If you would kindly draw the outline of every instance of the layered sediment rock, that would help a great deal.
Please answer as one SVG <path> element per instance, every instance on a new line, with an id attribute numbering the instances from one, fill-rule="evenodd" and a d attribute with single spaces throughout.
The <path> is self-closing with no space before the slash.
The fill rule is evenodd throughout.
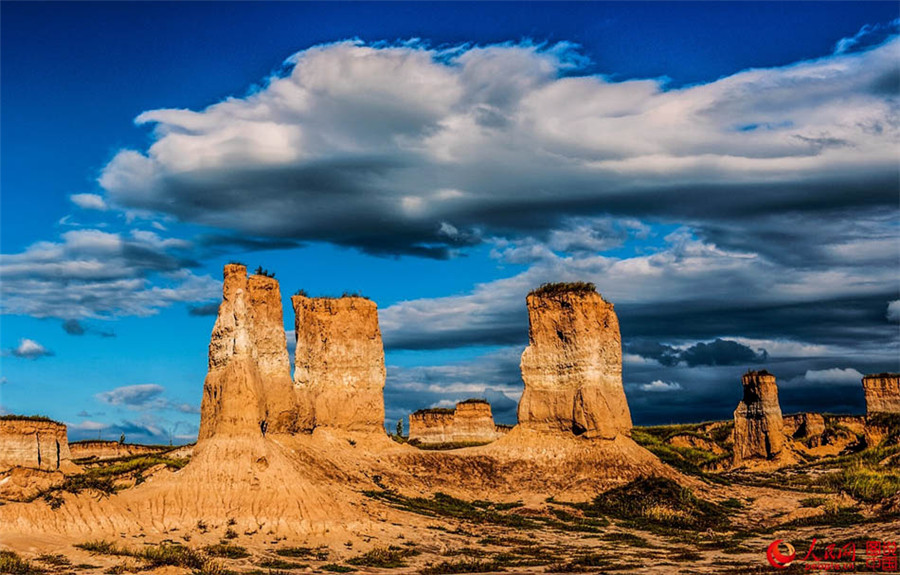
<path id="1" fill-rule="evenodd" d="M 223 298 L 211 337 L 209 348 L 209 363 L 201 407 L 201 420 L 198 441 L 215 436 L 261 436 L 265 428 L 267 408 L 262 379 L 257 361 L 257 352 L 252 336 L 252 319 L 248 280 L 245 266 L 238 264 L 229 264 L 224 267 Z"/>
<path id="2" fill-rule="evenodd" d="M 456 405 L 453 424 L 453 436 L 455 442 L 466 443 L 481 443 L 493 441 L 499 438 L 502 434 L 498 432 L 494 422 L 490 404 L 486 401 L 474 399 L 461 402 Z"/>
<path id="3" fill-rule="evenodd" d="M 772 460 L 782 452 L 784 440 L 783 419 L 779 403 L 775 376 L 763 370 L 749 372 L 742 377 L 743 391 L 743 398 L 734 413 L 734 464 L 737 465 L 746 460 L 759 459 Z"/>
<path id="4" fill-rule="evenodd" d="M 529 345 L 522 354 L 521 368 L 525 389 L 518 407 L 518 424 L 529 429 L 569 432 L 593 438 L 609 439 L 630 433 L 632 422 L 622 383 L 622 357 L 619 324 L 612 304 L 604 300 L 592 287 L 568 290 L 565 286 L 551 285 L 532 292 L 527 298 L 529 318 Z"/>
<path id="5" fill-rule="evenodd" d="M 93 440 L 86 440 L 69 443 L 72 459 L 94 459 L 99 460 L 159 453 L 171 450 L 171 447 L 121 443 L 117 441 Z"/>
<path id="6" fill-rule="evenodd" d="M 900 374 L 894 373 L 884 373 L 880 374 L 866 375 L 862 380 L 866 401 L 867 415 L 872 415 L 878 413 L 900 413 Z"/>
<path id="7" fill-rule="evenodd" d="M 251 334 L 256 350 L 258 370 L 263 383 L 266 409 L 267 430 L 271 432 L 293 432 L 299 430 L 308 430 L 312 428 L 311 416 L 306 409 L 303 414 L 298 414 L 298 401 L 294 391 L 284 325 L 283 310 L 279 283 L 273 278 L 259 274 L 249 277 L 248 284 L 252 327 Z"/>
<path id="8" fill-rule="evenodd" d="M 8 469 L 14 467 L 23 467 L 49 471 L 69 471 L 73 466 L 67 439 L 67 430 L 65 425 L 54 421 L 25 418 L 20 419 L 11 418 L 0 420 L 0 469 Z"/>
<path id="9" fill-rule="evenodd" d="M 419 410 L 410 415 L 409 441 L 425 444 L 456 443 L 486 443 L 494 441 L 505 434 L 507 430 L 497 426 L 494 422 L 490 405 L 487 401 L 476 399 L 469 399 L 456 404 L 455 409 L 437 408 Z"/>
<path id="10" fill-rule="evenodd" d="M 409 440 L 414 443 L 430 444 L 453 443 L 453 427 L 455 410 L 444 408 L 420 409 L 409 416 Z"/>
<path id="11" fill-rule="evenodd" d="M 824 435 L 826 430 L 824 417 L 820 414 L 812 413 L 804 413 L 783 417 L 783 430 L 787 435 L 791 435 L 794 439 L 803 440 L 807 446 L 812 448 L 821 446 L 824 442 Z"/>
<path id="12" fill-rule="evenodd" d="M 383 390 L 386 374 L 382 338 L 378 324 L 377 307 L 373 301 L 361 297 L 317 298 L 295 295 L 292 299 L 295 315 L 295 332 L 297 336 L 294 381 L 302 401 L 312 402 L 316 427 L 331 427 L 351 431 L 377 431 L 383 434 L 384 416 Z"/>

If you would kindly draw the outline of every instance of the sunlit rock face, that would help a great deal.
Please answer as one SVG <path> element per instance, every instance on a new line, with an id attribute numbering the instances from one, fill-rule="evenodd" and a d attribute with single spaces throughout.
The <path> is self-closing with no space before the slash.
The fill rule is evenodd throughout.
<path id="1" fill-rule="evenodd" d="M 529 320 L 529 345 L 524 351 L 520 364 L 525 387 L 518 409 L 518 422 L 524 428 L 572 433 L 591 438 L 609 439 L 630 433 L 632 422 L 622 383 L 622 349 L 618 320 L 612 304 L 604 300 L 592 287 L 576 291 L 550 288 L 550 290 L 537 290 L 527 297 Z"/>
<path id="2" fill-rule="evenodd" d="M 384 407 L 383 392 L 386 374 L 382 338 L 378 323 L 377 305 L 372 301 L 362 297 L 316 298 L 297 295 L 292 298 L 295 315 L 295 332 L 297 336 L 294 380 L 301 406 L 305 404 L 311 406 L 316 427 L 331 427 L 351 431 L 375 431 L 384 434 Z"/>
<path id="3" fill-rule="evenodd" d="M 501 437 L 505 432 L 494 423 L 490 404 L 486 401 L 478 399 L 469 399 L 456 404 L 455 409 L 439 408 L 423 409 L 410 414 L 409 441 L 425 444 L 456 443 L 489 443 Z"/>
<path id="4" fill-rule="evenodd" d="M 267 408 L 262 379 L 257 361 L 257 351 L 253 336 L 253 329 L 248 280 L 245 266 L 238 264 L 229 264 L 224 267 L 223 298 L 210 340 L 208 369 L 201 406 L 201 422 L 198 437 L 199 441 L 215 436 L 260 436 L 265 432 Z"/>
<path id="5" fill-rule="evenodd" d="M 0 419 L 0 471 L 15 467 L 22 467 L 52 471 L 65 470 L 71 464 L 71 456 L 67 438 L 67 427 L 63 424 L 51 421 L 24 419 Z"/>
<path id="6" fill-rule="evenodd" d="M 453 429 L 455 410 L 446 408 L 433 408 L 419 410 L 411 414 L 409 418 L 409 430 L 408 437 L 410 442 L 425 444 L 444 444 L 453 442 Z"/>
<path id="7" fill-rule="evenodd" d="M 879 413 L 900 413 L 900 374 L 894 373 L 884 373 L 880 374 L 866 375 L 862 380 L 866 400 L 867 414 L 871 415 Z"/>
<path id="8" fill-rule="evenodd" d="M 760 459 L 772 460 L 783 451 L 784 438 L 782 414 L 778 400 L 778 394 L 775 376 L 764 371 L 750 371 L 742 377 L 743 391 L 743 398 L 734 413 L 734 462 L 736 466 L 745 460 Z"/>
<path id="9" fill-rule="evenodd" d="M 271 432 L 292 432 L 310 427 L 309 422 L 298 416 L 298 401 L 294 391 L 284 326 L 283 308 L 279 284 L 274 278 L 257 274 L 250 277 L 248 281 L 248 288 L 251 317 L 251 337 L 256 349 L 257 366 L 263 385 L 265 400 L 267 429 Z"/>

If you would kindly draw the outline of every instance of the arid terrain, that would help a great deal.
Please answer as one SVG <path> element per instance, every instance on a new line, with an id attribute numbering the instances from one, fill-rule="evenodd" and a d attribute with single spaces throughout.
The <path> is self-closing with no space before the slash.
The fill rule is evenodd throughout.
<path id="1" fill-rule="evenodd" d="M 766 573 L 775 571 L 766 554 L 774 540 L 783 540 L 775 561 L 793 546 L 798 556 L 782 572 L 803 572 L 817 559 L 856 571 L 890 571 L 889 561 L 872 566 L 866 542 L 896 542 L 900 528 L 900 428 L 898 374 L 866 376 L 867 415 L 781 414 L 775 376 L 763 370 L 746 373 L 734 420 L 658 427 L 634 427 L 622 382 L 621 338 L 615 309 L 588 284 L 549 284 L 528 295 L 529 343 L 521 362 L 525 388 L 514 429 L 495 428 L 488 408 L 473 400 L 422 432 L 427 446 L 384 431 L 384 356 L 375 303 L 362 297 L 311 298 L 301 293 L 293 297 L 297 343 L 294 374 L 290 371 L 278 283 L 265 275 L 248 276 L 242 264 L 225 267 L 223 299 L 211 338 L 198 441 L 194 446 L 150 448 L 105 442 L 67 443 L 63 426 L 40 417 L 6 416 L 0 422 L 0 547 L 0 573 L 420 573 Z"/>

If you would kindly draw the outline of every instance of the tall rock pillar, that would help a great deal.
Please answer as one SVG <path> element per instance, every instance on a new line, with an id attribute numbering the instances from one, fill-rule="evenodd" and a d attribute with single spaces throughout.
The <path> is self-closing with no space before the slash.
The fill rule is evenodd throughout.
<path id="1" fill-rule="evenodd" d="M 519 425 L 530 429 L 564 431 L 595 438 L 611 439 L 621 434 L 628 435 L 632 426 L 631 418 L 622 383 L 622 354 L 619 324 L 612 304 L 605 301 L 592 284 L 548 284 L 532 292 L 526 299 L 529 317 L 529 345 L 523 353 L 520 365 L 525 386 L 518 408 Z"/>
<path id="2" fill-rule="evenodd" d="M 239 264 L 229 264 L 224 267 L 223 298 L 210 340 L 208 368 L 201 406 L 201 420 L 198 441 L 215 436 L 260 436 L 266 417 L 266 402 L 260 372 L 258 368 L 256 348 L 252 336 L 252 318 L 246 267 Z"/>
<path id="3" fill-rule="evenodd" d="M 878 413 L 890 413 L 895 414 L 900 413 L 900 374 L 894 373 L 883 373 L 879 374 L 866 375 L 862 380 L 866 402 L 867 415 L 872 415 Z"/>
<path id="4" fill-rule="evenodd" d="M 782 452 L 784 440 L 782 411 L 779 404 L 776 377 L 764 370 L 759 371 L 750 371 L 742 377 L 743 391 L 743 399 L 738 405 L 734 413 L 734 464 L 737 465 L 746 460 L 755 459 L 772 460 Z"/>
<path id="5" fill-rule="evenodd" d="M 360 297 L 316 298 L 297 295 L 292 298 L 295 315 L 296 348 L 294 381 L 301 402 L 310 401 L 314 404 L 315 425 L 354 431 L 377 431 L 384 434 L 384 405 L 383 392 L 386 374 L 382 338 L 378 324 L 377 307 L 373 301 Z"/>

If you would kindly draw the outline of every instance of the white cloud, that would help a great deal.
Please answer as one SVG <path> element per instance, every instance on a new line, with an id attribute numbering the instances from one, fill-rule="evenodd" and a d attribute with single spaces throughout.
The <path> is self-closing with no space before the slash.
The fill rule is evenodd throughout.
<path id="1" fill-rule="evenodd" d="M 101 392 L 96 395 L 97 399 L 104 403 L 112 405 L 124 405 L 140 407 L 146 406 L 150 402 L 158 399 L 164 393 L 165 388 L 156 384 L 142 384 L 138 385 L 124 386 L 105 392 Z"/>
<path id="2" fill-rule="evenodd" d="M 895 300 L 888 303 L 886 316 L 888 321 L 895 322 L 900 322 L 900 300 Z"/>
<path id="3" fill-rule="evenodd" d="M 661 380 L 655 380 L 648 384 L 642 384 L 638 387 L 643 391 L 650 392 L 668 392 L 681 390 L 682 386 L 676 382 L 665 382 Z"/>
<path id="4" fill-rule="evenodd" d="M 104 199 L 101 195 L 89 193 L 83 193 L 79 194 L 74 194 L 70 196 L 70 199 L 74 204 L 83 209 L 104 211 L 108 209 L 108 207 Z"/>
<path id="5" fill-rule="evenodd" d="M 851 368 L 832 368 L 823 370 L 807 370 L 804 376 L 805 382 L 845 385 L 860 385 L 863 374 L 856 370 Z"/>
<path id="6" fill-rule="evenodd" d="M 8 351 L 8 353 L 15 357 L 34 360 L 40 358 L 54 355 L 54 353 L 32 339 L 24 338 L 20 340 L 20 341 L 18 346 Z"/>
<path id="7" fill-rule="evenodd" d="M 94 229 L 65 231 L 60 242 L 43 241 L 33 244 L 19 254 L 0 254 L 0 270 L 2 274 L 0 311 L 40 317 L 55 317 L 64 319 L 101 318 L 132 315 L 147 316 L 176 302 L 208 301 L 218 295 L 220 283 L 208 276 L 196 276 L 186 268 L 196 264 L 185 256 L 191 244 L 181 239 L 163 239 L 154 232 L 134 230 L 127 236 Z"/>
<path id="8" fill-rule="evenodd" d="M 577 75 L 578 54 L 571 45 L 542 46 L 509 44 L 432 50 L 415 43 L 374 47 L 351 41 L 314 47 L 292 55 L 288 69 L 245 98 L 231 98 L 202 110 L 162 109 L 143 112 L 136 122 L 155 124 L 155 140 L 147 151 L 121 150 L 104 169 L 100 181 L 109 199 L 133 209 L 163 212 L 188 220 L 250 234 L 334 242 L 376 253 L 407 253 L 437 257 L 486 236 L 557 227 L 570 214 L 687 217 L 704 222 L 781 210 L 782 205 L 817 213 L 824 207 L 856 207 L 861 189 L 870 203 L 895 207 L 897 127 L 892 90 L 885 89 L 896 70 L 900 42 L 893 37 L 883 45 L 775 68 L 746 70 L 706 84 L 669 90 L 661 80 L 611 81 L 608 77 Z M 597 235 L 584 247 L 595 250 L 608 245 L 609 239 Z M 564 231 L 550 243 L 569 244 Z"/>

